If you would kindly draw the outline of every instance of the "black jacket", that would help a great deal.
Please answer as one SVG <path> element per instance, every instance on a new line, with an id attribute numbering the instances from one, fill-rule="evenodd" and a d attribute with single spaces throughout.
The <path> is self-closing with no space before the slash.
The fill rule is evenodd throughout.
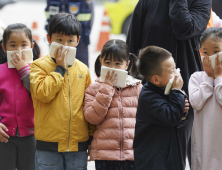
<path id="1" fill-rule="evenodd" d="M 212 9 L 221 19 L 222 17 L 222 9 L 221 11 L 222 5 L 222 1 L 220 0 L 213 0 L 212 3 Z"/>
<path id="2" fill-rule="evenodd" d="M 184 90 L 188 95 L 188 83 L 190 75 L 197 71 L 202 70 L 202 66 L 200 58 L 199 49 L 199 39 L 202 32 L 206 29 L 208 22 L 210 18 L 211 10 L 211 0 L 139 0 L 139 1 L 135 8 L 130 26 L 127 38 L 127 43 L 129 47 L 131 53 L 138 54 L 139 50 L 150 45 L 158 46 L 166 49 L 171 52 L 176 63 L 176 66 L 181 69 L 181 74 L 183 78 L 184 82 Z"/>
<path id="3" fill-rule="evenodd" d="M 139 97 L 136 119 L 135 136 L 133 146 L 134 152 L 135 170 L 183 170 L 183 165 L 182 160 L 179 140 L 177 132 L 177 127 L 180 123 L 181 118 L 184 116 L 184 111 L 185 99 L 184 95 L 180 92 L 176 90 L 171 91 L 169 96 L 164 95 L 164 90 L 156 86 L 151 83 L 147 82 L 143 87 L 141 93 Z"/>

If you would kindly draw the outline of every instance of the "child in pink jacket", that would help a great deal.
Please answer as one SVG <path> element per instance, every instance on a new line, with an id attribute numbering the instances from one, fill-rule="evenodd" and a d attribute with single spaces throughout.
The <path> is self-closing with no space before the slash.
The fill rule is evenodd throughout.
<path id="1" fill-rule="evenodd" d="M 133 147 L 132 149 L 134 134 L 138 99 L 142 86 L 141 81 L 132 77 L 131 75 L 137 75 L 136 62 L 137 58 L 132 54 L 129 53 L 129 49 L 126 43 L 121 40 L 109 40 L 103 47 L 101 53 L 98 57 L 95 64 L 95 71 L 98 77 L 100 77 L 101 66 L 111 67 L 112 68 L 125 70 L 129 69 L 131 74 L 127 76 L 126 87 L 120 88 L 113 86 L 116 82 L 116 74 L 113 72 L 108 72 L 105 79 L 105 82 L 100 82 L 100 78 L 97 79 L 95 83 L 91 84 L 87 89 L 85 93 L 84 110 L 84 114 L 85 118 L 89 123 L 97 125 L 91 145 L 90 160 L 95 160 L 96 170 L 120 170 L 124 169 L 131 170 L 135 169 L 134 166 Z M 129 64 L 132 66 L 128 69 L 128 68 Z"/>
<path id="2" fill-rule="evenodd" d="M 222 64 L 220 60 L 218 54 L 215 61 L 215 66 L 214 70 L 211 66 L 211 61 L 209 56 L 216 54 L 222 51 L 222 28 L 210 28 L 204 32 L 202 36 L 200 41 L 201 47 L 201 54 L 206 57 L 202 57 L 203 71 L 197 72 L 192 75 L 189 82 L 189 90 L 190 102 L 195 111 L 195 115 L 192 135 L 191 139 L 192 159 L 192 170 L 218 170 L 222 168 L 222 132 L 221 134 L 222 125 L 221 120 L 222 122 Z"/>
<path id="3" fill-rule="evenodd" d="M 0 51 L 0 121 L 0 170 L 35 170 L 35 143 L 36 145 L 34 134 L 34 110 L 30 93 L 29 65 L 25 61 L 26 56 L 23 52 L 21 57 L 16 51 L 31 48 L 33 49 L 34 60 L 38 58 L 40 53 L 40 50 L 37 44 L 33 41 L 32 37 L 31 30 L 23 24 L 17 23 L 16 24 L 12 24 L 7 27 L 4 32 L 2 41 L 0 41 L 1 46 Z M 15 51 L 12 55 L 13 60 L 7 62 L 6 51 Z M 8 63 L 11 62 L 16 68 L 8 68 Z"/>

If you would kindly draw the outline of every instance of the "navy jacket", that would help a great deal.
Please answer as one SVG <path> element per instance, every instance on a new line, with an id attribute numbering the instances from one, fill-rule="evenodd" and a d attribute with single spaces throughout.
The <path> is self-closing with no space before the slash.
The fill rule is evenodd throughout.
<path id="1" fill-rule="evenodd" d="M 141 93 L 139 97 L 136 119 L 135 136 L 133 146 L 134 151 L 135 169 L 138 170 L 183 170 L 183 165 L 182 160 L 179 140 L 177 132 L 177 126 L 179 126 L 181 120 L 184 115 L 185 98 L 183 94 L 177 90 L 173 90 L 168 96 L 164 95 L 164 90 L 156 86 L 149 82 L 147 82 L 143 87 Z"/>

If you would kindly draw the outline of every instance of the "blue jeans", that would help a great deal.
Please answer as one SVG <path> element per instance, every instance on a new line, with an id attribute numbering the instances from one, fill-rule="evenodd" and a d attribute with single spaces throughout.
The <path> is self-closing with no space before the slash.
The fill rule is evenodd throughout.
<path id="1" fill-rule="evenodd" d="M 87 162 L 88 156 L 87 151 L 75 152 L 52 152 L 48 151 L 36 150 L 35 162 L 36 166 L 36 170 L 87 170 Z"/>

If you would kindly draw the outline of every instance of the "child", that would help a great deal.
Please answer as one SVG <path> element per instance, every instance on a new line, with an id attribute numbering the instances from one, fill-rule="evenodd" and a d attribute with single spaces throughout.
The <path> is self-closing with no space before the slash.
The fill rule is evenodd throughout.
<path id="1" fill-rule="evenodd" d="M 189 90 L 190 102 L 195 111 L 195 115 L 194 122 L 193 131 L 191 139 L 192 149 L 192 170 L 212 170 L 221 169 L 222 165 L 222 147 L 221 149 L 222 137 L 221 130 L 222 126 L 221 122 L 222 118 L 222 64 L 217 56 L 216 58 L 214 71 L 211 66 L 211 61 L 209 58 L 209 56 L 216 54 L 222 51 L 222 28 L 216 28 L 212 27 L 204 32 L 201 38 L 200 42 L 202 55 L 205 56 L 202 60 L 203 68 L 204 71 L 197 72 L 192 75 L 189 82 Z"/>
<path id="2" fill-rule="evenodd" d="M 7 61 L 6 51 L 13 51 L 25 49 L 29 48 L 33 48 L 34 56 L 34 60 L 38 58 L 40 53 L 38 45 L 33 42 L 32 37 L 31 31 L 24 24 L 16 23 L 8 26 L 5 30 L 3 35 L 3 39 L 0 43 L 2 49 L 0 50 L 2 55 L 0 57 L 1 61 L 0 70 L 1 71 L 0 78 L 0 170 L 35 170 L 35 148 L 34 125 L 34 113 L 32 101 L 30 94 L 29 66 L 24 60 L 26 56 L 23 52 L 21 59 L 17 52 L 12 55 L 13 61 Z M 7 62 L 11 62 L 16 68 L 8 68 L 8 64 Z"/>
<path id="3" fill-rule="evenodd" d="M 183 81 L 180 74 L 175 76 L 176 72 L 176 68 L 174 60 L 171 53 L 164 49 L 154 46 L 150 46 L 141 50 L 139 54 L 138 71 L 146 78 L 147 82 L 143 87 L 139 98 L 136 119 L 135 135 L 133 147 L 134 148 L 135 166 L 136 170 L 183 170 L 183 167 L 181 153 L 179 140 L 177 132 L 177 127 L 181 122 L 189 108 L 189 104 L 181 90 L 183 85 Z M 175 77 L 172 87 L 172 90 L 169 95 L 164 95 L 164 91 L 170 79 Z"/>
<path id="4" fill-rule="evenodd" d="M 127 76 L 126 87 L 120 88 L 113 86 L 116 82 L 116 74 L 113 72 L 108 72 L 104 83 L 100 82 L 100 78 L 97 79 L 95 83 L 91 84 L 87 89 L 85 94 L 84 109 L 84 115 L 87 121 L 92 124 L 97 125 L 97 127 L 93 138 L 90 155 L 91 160 L 95 160 L 96 170 L 134 170 L 134 160 L 132 147 L 134 134 L 136 111 L 138 98 L 142 87 L 141 81 L 136 79 L 131 76 Z M 132 54 L 129 53 L 129 49 L 126 43 L 121 40 L 108 40 L 103 47 L 101 53 L 98 57 L 95 64 L 95 71 L 98 77 L 100 77 L 101 66 L 111 67 L 116 69 L 127 70 L 127 69 L 131 60 L 130 75 L 137 75 L 136 62 L 136 57 Z"/>
<path id="5" fill-rule="evenodd" d="M 36 152 L 36 168 L 43 170 L 52 170 L 78 169 L 87 170 L 87 157 L 88 159 L 87 149 L 90 144 L 89 135 L 93 136 L 93 126 L 90 126 L 90 131 L 88 124 L 84 118 L 83 111 L 83 101 L 86 88 L 91 84 L 91 80 L 88 68 L 83 63 L 76 59 L 73 66 L 67 66 L 65 59 L 68 49 L 61 54 L 62 46 L 55 51 L 55 58 L 52 58 L 48 55 L 37 60 L 31 64 L 30 80 L 31 82 L 31 91 L 35 112 L 34 116 L 35 124 L 35 136 L 37 141 Z M 80 23 L 73 14 L 60 13 L 55 15 L 54 15 L 50 22 L 47 37 L 49 44 L 56 42 L 66 46 L 75 47 L 78 45 L 80 37 Z"/>

